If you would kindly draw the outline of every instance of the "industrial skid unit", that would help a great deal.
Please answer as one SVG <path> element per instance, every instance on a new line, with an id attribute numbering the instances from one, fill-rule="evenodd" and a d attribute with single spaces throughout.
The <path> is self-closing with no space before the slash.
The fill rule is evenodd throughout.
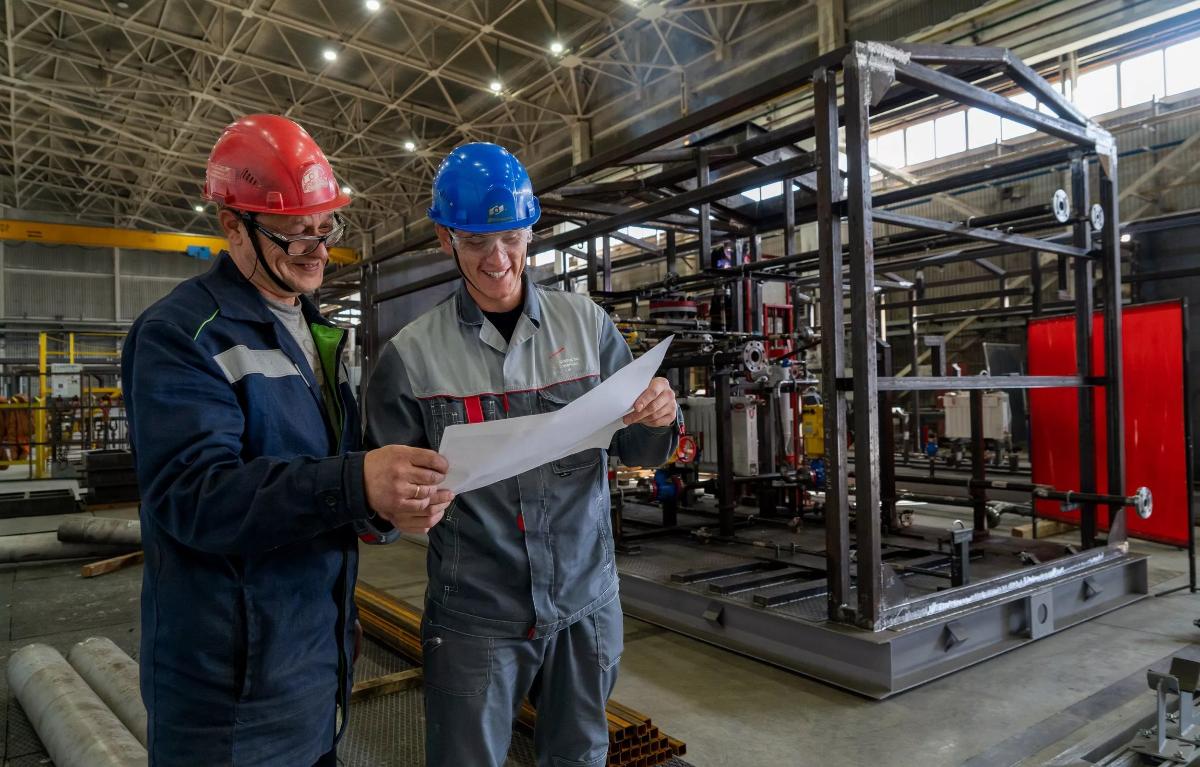
<path id="1" fill-rule="evenodd" d="M 594 300 L 609 308 L 636 350 L 674 333 L 664 370 L 679 391 L 689 425 L 677 462 L 636 483 L 613 481 L 614 520 L 624 609 L 635 616 L 862 694 L 881 699 L 1138 600 L 1149 591 L 1147 559 L 1129 552 L 1126 515 L 1152 513 L 1149 491 L 1125 487 L 1121 356 L 1122 294 L 1116 150 L 1112 135 L 1081 114 L 1056 88 L 1005 49 L 856 41 L 539 182 L 546 227 L 570 221 L 576 228 L 538 233 L 529 255 L 552 250 L 586 259 L 585 267 L 544 278 L 566 288 L 583 277 Z M 988 477 L 984 395 L 999 387 L 985 376 L 946 376 L 944 341 L 927 337 L 933 375 L 920 376 L 914 307 L 936 304 L 896 272 L 974 261 L 1001 289 L 965 298 L 1005 297 L 1002 307 L 950 314 L 1017 316 L 1069 310 L 1075 318 L 1078 373 L 1070 376 L 1005 376 L 1005 392 L 1057 386 L 1077 393 L 1081 475 L 1075 488 Z M 1039 132 L 1033 151 L 998 153 L 986 163 L 873 192 L 870 122 L 961 106 L 984 110 Z M 964 524 L 914 525 L 897 489 L 896 446 L 922 442 L 893 435 L 893 406 L 921 392 L 955 392 L 964 399 L 970 425 L 969 474 L 955 480 L 970 511 Z M 1045 204 L 963 221 L 947 221 L 898 211 L 986 183 L 1061 168 L 1070 184 Z M 1078 504 L 1081 515 L 1079 543 L 1068 545 L 988 535 L 996 499 L 1016 492 Z M 355 272 L 374 299 L 363 307 L 370 357 L 380 303 L 450 282 L 453 272 L 378 292 L 379 256 Z M 908 301 L 887 300 L 887 309 L 909 309 L 911 372 L 894 375 L 891 348 L 879 333 L 880 299 L 898 292 Z M 812 109 L 778 127 L 721 123 L 784 95 L 810 88 Z M 1019 256 L 1030 266 L 1030 304 L 1008 304 L 1019 291 L 992 259 Z M 666 278 L 613 292 L 612 271 L 666 262 Z M 777 200 L 748 212 L 729 203 L 743 190 L 781 182 Z M 1072 300 L 1043 305 L 1042 268 L 1074 286 Z M 1093 312 L 1102 310 L 1104 374 L 1092 374 Z M 797 226 L 816 221 L 818 249 L 796 253 Z M 763 234 L 782 232 L 782 255 L 763 257 Z M 1022 88 L 1042 105 L 1031 109 L 1000 94 Z M 663 233 L 652 242 L 618 231 L 635 224 Z M 613 260 L 609 237 L 633 247 L 637 254 Z M 695 254 L 695 273 L 677 274 L 683 253 Z M 1102 425 L 1093 418 L 1097 389 L 1105 391 Z M 1097 457 L 1110 480 L 1098 493 Z M 429 243 L 414 237 L 390 255 Z M 1107 449 L 1098 453 L 1097 429 L 1107 435 Z M 650 176 L 629 170 L 637 166 L 658 168 Z M 647 300 L 650 319 L 637 318 Z"/>

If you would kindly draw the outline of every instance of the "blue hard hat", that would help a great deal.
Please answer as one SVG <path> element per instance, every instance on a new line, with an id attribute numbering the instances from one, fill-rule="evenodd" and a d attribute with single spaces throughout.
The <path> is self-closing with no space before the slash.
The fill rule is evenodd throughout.
<path id="1" fill-rule="evenodd" d="M 467 144 L 454 149 L 440 165 L 433 183 L 433 203 L 427 215 L 436 223 L 449 228 L 476 233 L 487 233 L 529 227 L 537 222 L 542 212 L 527 171 L 518 159 L 500 145 L 479 142 Z"/>

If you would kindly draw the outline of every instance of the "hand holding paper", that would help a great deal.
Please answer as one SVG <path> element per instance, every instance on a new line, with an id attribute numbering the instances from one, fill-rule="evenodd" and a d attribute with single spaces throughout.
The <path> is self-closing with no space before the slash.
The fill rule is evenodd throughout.
<path id="1" fill-rule="evenodd" d="M 639 398 L 650 386 L 674 336 L 665 339 L 644 355 L 620 370 L 598 386 L 556 412 L 471 424 L 452 425 L 445 429 L 439 451 L 451 467 L 442 488 L 461 494 L 516 475 L 571 454 L 590 448 L 607 448 L 616 432 L 629 423 L 661 425 L 666 397 L 670 398 L 672 418 L 674 414 L 674 396 L 657 385 L 653 394 L 639 402 Z M 636 413 L 630 413 L 636 403 L 644 407 Z M 626 414 L 637 418 L 626 421 Z"/>

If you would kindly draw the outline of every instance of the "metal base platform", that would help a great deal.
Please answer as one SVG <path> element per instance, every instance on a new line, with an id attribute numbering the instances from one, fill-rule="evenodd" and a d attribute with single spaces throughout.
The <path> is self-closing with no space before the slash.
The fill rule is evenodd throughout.
<path id="1" fill-rule="evenodd" d="M 891 586 L 906 603 L 886 630 L 871 632 L 828 620 L 824 579 L 799 576 L 788 582 L 746 589 L 752 581 L 819 567 L 824 561 L 820 531 L 753 529 L 739 533 L 744 538 L 759 538 L 761 549 L 745 544 L 699 543 L 681 538 L 638 541 L 639 553 L 617 555 L 624 611 L 637 618 L 769 662 L 868 697 L 880 700 L 1139 600 L 1149 593 L 1147 557 L 1098 549 L 1066 557 L 1063 545 L 1040 541 L 1012 541 L 998 536 L 986 542 L 986 553 L 971 564 L 974 579 L 961 606 L 943 601 L 925 608 L 920 597 L 938 594 L 939 578 L 918 574 L 906 575 Z M 703 572 L 727 569 L 743 571 L 686 582 Z"/>

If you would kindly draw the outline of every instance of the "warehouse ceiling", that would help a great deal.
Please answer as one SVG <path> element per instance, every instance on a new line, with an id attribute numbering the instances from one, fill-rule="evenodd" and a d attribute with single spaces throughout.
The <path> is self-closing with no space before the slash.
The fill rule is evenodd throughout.
<path id="1" fill-rule="evenodd" d="M 44 210 L 94 222 L 153 229 L 204 231 L 212 228 L 211 211 L 200 198 L 206 154 L 224 126 L 241 115 L 262 110 L 290 115 L 314 134 L 355 199 L 350 213 L 358 231 L 384 238 L 422 216 L 436 164 L 454 145 L 471 140 L 495 141 L 513 149 L 538 173 L 564 167 L 572 160 L 572 141 L 611 147 L 798 63 L 818 51 L 817 8 L 830 0 L 474 0 L 442 2 L 418 0 L 5 0 L 5 61 L 0 63 L 0 205 L 35 214 Z M 979 3 L 950 0 L 845 0 L 845 20 L 852 36 L 1024 45 L 1045 51 L 1094 24 L 1100 28 L 1168 6 L 1163 0 L 995 0 Z"/>
<path id="2" fill-rule="evenodd" d="M 571 125 L 669 77 L 678 91 L 681 70 L 804 4 L 785 0 L 708 3 L 691 1 L 641 7 L 633 0 L 526 0 L 443 2 L 412 0 L 192 0 L 108 2 L 35 2 L 11 0 L 5 3 L 7 62 L 2 80 L 4 205 L 20 209 L 58 209 L 130 226 L 192 230 L 205 227 L 198 212 L 205 156 L 223 126 L 245 113 L 267 111 L 290 115 L 313 132 L 356 199 L 354 214 L 364 226 L 422 206 L 439 158 L 457 143 L 473 140 L 496 141 L 528 156 L 569 145 Z"/>

